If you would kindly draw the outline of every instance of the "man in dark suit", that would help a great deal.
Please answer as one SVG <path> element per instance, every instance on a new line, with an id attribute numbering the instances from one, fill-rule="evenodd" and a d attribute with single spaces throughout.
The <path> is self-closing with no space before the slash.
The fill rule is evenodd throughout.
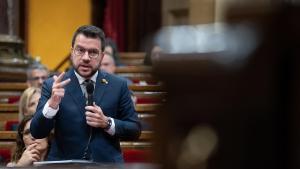
<path id="1" fill-rule="evenodd" d="M 71 59 L 73 68 L 67 72 L 46 80 L 42 88 L 42 95 L 39 101 L 38 107 L 31 124 L 30 130 L 34 138 L 43 138 L 49 135 L 49 134 L 54 127 L 54 136 L 48 156 L 48 160 L 86 159 L 97 162 L 101 162 L 118 163 L 123 161 L 119 139 L 135 139 L 139 137 L 141 129 L 139 121 L 132 102 L 126 81 L 119 78 L 113 75 L 100 71 L 99 67 L 102 61 L 105 41 L 104 34 L 101 29 L 91 25 L 79 27 L 75 33 L 72 40 Z M 86 106 L 86 83 L 92 83 L 95 88 L 93 94 L 94 104 Z"/>

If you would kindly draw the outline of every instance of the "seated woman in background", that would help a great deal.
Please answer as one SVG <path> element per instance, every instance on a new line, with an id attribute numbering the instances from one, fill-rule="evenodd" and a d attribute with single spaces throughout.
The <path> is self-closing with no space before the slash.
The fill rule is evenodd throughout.
<path id="1" fill-rule="evenodd" d="M 24 116 L 31 115 L 32 115 L 35 113 L 38 102 L 41 95 L 41 89 L 36 87 L 29 87 L 23 92 L 20 98 L 19 105 L 19 118 L 20 122 L 22 120 Z"/>
<path id="2" fill-rule="evenodd" d="M 44 161 L 48 152 L 49 142 L 48 144 L 49 138 L 39 139 L 35 139 L 31 136 L 30 131 L 30 125 L 33 115 L 28 115 L 30 116 L 25 116 L 19 125 L 18 130 L 16 141 L 16 148 L 14 154 L 13 154 L 11 162 L 7 164 L 7 167 L 22 167 L 29 166 L 33 164 L 33 162 L 40 161 Z"/>

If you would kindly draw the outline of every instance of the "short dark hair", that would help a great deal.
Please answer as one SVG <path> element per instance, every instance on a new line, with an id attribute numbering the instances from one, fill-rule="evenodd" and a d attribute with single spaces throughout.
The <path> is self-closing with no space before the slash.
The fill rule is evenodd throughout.
<path id="1" fill-rule="evenodd" d="M 103 31 L 99 28 L 95 26 L 91 25 L 82 25 L 84 26 L 80 26 L 76 31 L 73 36 L 72 41 L 72 47 L 74 47 L 75 40 L 77 36 L 77 35 L 82 34 L 87 37 L 90 38 L 96 38 L 100 39 L 101 43 L 101 50 L 104 51 L 105 45 L 105 35 Z"/>

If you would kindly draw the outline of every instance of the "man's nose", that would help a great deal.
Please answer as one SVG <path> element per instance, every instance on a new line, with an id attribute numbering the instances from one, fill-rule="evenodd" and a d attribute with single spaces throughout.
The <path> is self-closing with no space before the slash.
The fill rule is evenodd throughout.
<path id="1" fill-rule="evenodd" d="M 88 51 L 85 51 L 85 52 L 82 57 L 83 60 L 90 60 L 89 54 Z"/>

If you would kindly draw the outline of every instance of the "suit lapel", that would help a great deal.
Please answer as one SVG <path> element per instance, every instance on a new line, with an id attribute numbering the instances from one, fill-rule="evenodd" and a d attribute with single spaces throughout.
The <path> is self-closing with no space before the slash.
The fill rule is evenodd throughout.
<path id="1" fill-rule="evenodd" d="M 94 97 L 95 102 L 99 104 L 100 103 L 103 96 L 105 92 L 105 88 L 107 87 L 109 83 L 108 84 L 108 79 L 106 79 L 106 74 L 100 71 L 99 71 L 97 79 L 95 86 Z"/>
<path id="2" fill-rule="evenodd" d="M 83 94 L 79 83 L 77 78 L 74 72 L 74 69 L 72 69 L 68 72 L 69 74 L 69 76 L 71 80 L 71 82 L 67 85 L 68 89 L 69 90 L 67 90 L 72 97 L 74 101 L 80 110 L 83 106 L 84 108 L 86 104 L 86 99 Z"/>

